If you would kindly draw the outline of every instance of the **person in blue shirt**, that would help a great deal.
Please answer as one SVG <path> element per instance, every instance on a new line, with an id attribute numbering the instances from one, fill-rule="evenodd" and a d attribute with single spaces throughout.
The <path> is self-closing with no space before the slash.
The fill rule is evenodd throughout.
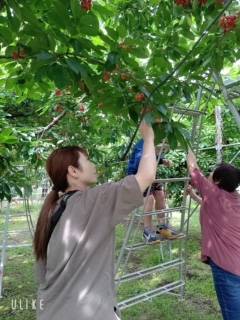
<path id="1" fill-rule="evenodd" d="M 146 242 L 149 243 L 159 242 L 163 237 L 164 233 L 164 237 L 168 237 L 169 239 L 173 239 L 177 237 L 178 233 L 169 226 L 166 222 L 164 213 L 159 213 L 157 216 L 158 224 L 156 230 L 153 226 L 152 219 L 152 215 L 144 215 L 144 227 L 143 236 Z M 146 212 L 152 212 L 155 205 L 155 210 L 162 210 L 166 208 L 165 197 L 164 189 L 162 184 L 158 183 L 153 183 L 151 187 L 148 188 L 144 192 L 145 202 L 144 208 Z M 141 138 L 134 147 L 128 163 L 127 174 L 129 175 L 136 174 L 142 156 L 143 150 L 143 146 L 144 142 Z M 159 160 L 159 164 L 169 167 L 171 166 L 171 161 L 166 159 L 164 153 L 162 153 Z M 147 196 L 149 188 L 150 188 L 149 194 L 148 198 Z M 156 152 L 158 151 L 158 147 L 156 147 Z M 161 232 L 164 230 L 166 232 Z"/>

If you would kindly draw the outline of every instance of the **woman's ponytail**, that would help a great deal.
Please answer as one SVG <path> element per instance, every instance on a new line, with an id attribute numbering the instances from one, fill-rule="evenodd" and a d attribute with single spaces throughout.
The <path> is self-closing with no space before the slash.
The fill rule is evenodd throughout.
<path id="1" fill-rule="evenodd" d="M 35 255 L 37 260 L 41 259 L 44 260 L 46 259 L 47 248 L 49 239 L 47 235 L 49 234 L 50 229 L 51 219 L 52 213 L 57 201 L 59 198 L 58 191 L 53 189 L 47 196 L 44 202 L 40 212 L 36 228 L 34 239 L 34 249 Z"/>

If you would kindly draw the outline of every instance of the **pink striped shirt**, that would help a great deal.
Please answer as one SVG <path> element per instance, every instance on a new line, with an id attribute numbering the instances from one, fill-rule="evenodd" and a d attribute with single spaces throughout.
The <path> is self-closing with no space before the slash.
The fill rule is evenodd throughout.
<path id="1" fill-rule="evenodd" d="M 240 276 L 240 195 L 236 192 L 231 193 L 219 188 L 219 187 L 207 179 L 200 170 L 196 169 L 192 173 L 192 185 L 200 192 L 203 201 L 201 206 L 200 215 L 200 219 L 202 235 L 202 261 L 206 262 L 209 257 L 220 267 L 227 271 Z"/>

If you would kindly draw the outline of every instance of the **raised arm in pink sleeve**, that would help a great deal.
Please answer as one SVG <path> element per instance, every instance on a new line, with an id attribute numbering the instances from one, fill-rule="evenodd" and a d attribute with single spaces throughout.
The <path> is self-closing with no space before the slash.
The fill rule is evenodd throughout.
<path id="1" fill-rule="evenodd" d="M 202 197 L 206 196 L 210 196 L 213 192 L 217 192 L 216 191 L 217 186 L 207 178 L 206 178 L 200 170 L 201 169 L 195 168 L 191 173 L 191 182 L 192 186 L 198 190 Z"/>

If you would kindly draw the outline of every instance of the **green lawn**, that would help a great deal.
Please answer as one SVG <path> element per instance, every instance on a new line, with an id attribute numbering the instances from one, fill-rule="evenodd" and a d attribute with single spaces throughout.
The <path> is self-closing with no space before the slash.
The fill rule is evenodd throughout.
<path id="1" fill-rule="evenodd" d="M 173 296 L 163 295 L 155 298 L 150 302 L 145 302 L 127 309 L 122 312 L 122 320 L 156 320 L 160 319 L 171 320 L 189 319 L 190 320 L 216 320 L 221 319 L 220 313 L 213 286 L 209 268 L 199 261 L 200 235 L 199 231 L 198 214 L 191 219 L 190 234 L 187 244 L 187 250 L 188 254 L 187 263 L 186 281 L 187 281 L 185 298 L 184 302 Z M 24 305 L 26 298 L 29 301 L 35 300 L 37 287 L 34 277 L 34 260 L 31 248 L 19 248 L 17 249 L 9 249 L 7 264 L 4 274 L 4 297 L 0 301 L 0 319 L 3 320 L 30 320 L 35 319 L 35 312 L 29 305 L 29 309 L 19 310 L 19 304 L 17 310 L 12 309 L 12 299 L 21 299 Z M 172 270 L 163 274 L 159 273 L 153 274 L 152 277 L 127 283 L 121 286 L 118 291 L 119 301 L 137 293 L 143 292 L 153 287 L 157 287 L 171 279 L 175 279 L 177 275 L 176 271 Z M 130 257 L 129 264 L 129 270 L 131 271 L 157 264 L 162 261 L 159 254 L 159 247 L 155 245 L 139 251 L 136 255 Z M 120 247 L 125 230 L 124 226 L 120 225 L 117 230 L 117 249 Z M 16 220 L 14 224 L 16 230 L 25 223 L 21 220 Z M 35 206 L 33 216 L 37 217 L 38 208 Z M 3 220 L 1 218 L 0 223 L 0 230 L 2 230 L 2 224 Z M 173 251 L 178 252 L 174 248 L 173 244 Z"/>

